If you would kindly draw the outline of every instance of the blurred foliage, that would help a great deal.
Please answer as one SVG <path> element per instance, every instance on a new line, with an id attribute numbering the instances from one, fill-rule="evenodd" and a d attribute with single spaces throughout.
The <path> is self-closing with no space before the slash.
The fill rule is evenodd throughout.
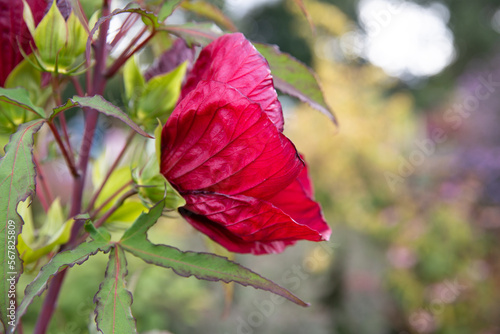
<path id="1" fill-rule="evenodd" d="M 499 8 L 498 0 L 463 1 L 449 0 L 436 1 L 432 0 L 413 0 L 409 1 L 425 6 L 435 3 L 445 4 L 450 13 L 448 25 L 454 36 L 455 60 L 438 75 L 428 78 L 418 78 L 417 83 L 408 84 L 404 82 L 398 82 L 388 93 L 410 90 L 414 96 L 416 104 L 421 110 L 441 103 L 443 96 L 452 92 L 456 80 L 467 67 L 472 60 L 486 57 L 499 46 L 499 35 L 491 26 L 493 16 Z M 284 0 L 273 4 L 260 7 L 244 18 L 239 27 L 253 40 L 278 44 L 284 52 L 288 52 L 309 65 L 312 60 L 312 55 L 315 46 L 311 44 L 312 36 L 304 18 L 300 16 L 297 5 L 292 0 Z M 359 0 L 354 1 L 346 0 L 320 0 L 316 1 L 305 1 L 306 7 L 310 12 L 315 24 L 330 30 L 339 25 L 339 21 L 349 20 L 350 24 L 344 27 L 345 31 L 336 30 L 332 35 L 339 38 L 345 33 L 356 28 L 361 29 L 358 7 Z M 324 20 L 313 14 L 315 8 L 323 8 L 326 12 L 320 13 Z M 363 63 L 364 59 L 350 59 L 351 65 Z M 338 15 L 332 15 L 332 11 L 339 12 L 346 17 L 340 20 Z M 327 22 L 327 26 L 323 25 L 322 21 Z"/>

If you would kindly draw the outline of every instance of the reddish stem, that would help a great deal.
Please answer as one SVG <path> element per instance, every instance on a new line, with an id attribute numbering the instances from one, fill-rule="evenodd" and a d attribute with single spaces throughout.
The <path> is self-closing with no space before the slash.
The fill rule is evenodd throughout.
<path id="1" fill-rule="evenodd" d="M 137 194 L 137 190 L 136 189 L 132 189 L 124 194 L 123 196 L 118 199 L 110 210 L 109 210 L 94 223 L 94 225 L 97 229 L 99 227 L 121 206 L 126 199 Z"/>
<path id="2" fill-rule="evenodd" d="M 105 207 L 119 194 L 128 187 L 133 184 L 132 180 L 123 185 L 117 190 L 108 198 L 95 210 L 93 212 L 91 215 L 91 219 L 95 218 L 100 211 Z"/>
<path id="3" fill-rule="evenodd" d="M 76 169 L 73 159 L 73 157 L 69 154 L 64 145 L 57 129 L 53 123 L 54 122 L 49 122 L 46 124 L 48 124 L 60 149 L 63 156 L 65 160 L 72 175 L 75 179 L 79 177 L 78 171 Z"/>
<path id="4" fill-rule="evenodd" d="M 72 163 L 72 173 L 74 177 L 73 194 L 70 212 L 71 218 L 81 212 L 81 207 L 86 174 L 92 142 L 98 118 L 98 111 L 90 109 L 86 113 L 86 121 L 82 145 L 80 149 L 80 155 L 79 166 L 82 174 L 78 174 Z M 109 19 L 101 25 L 99 32 L 99 37 L 95 50 L 95 64 L 92 81 L 88 80 L 87 83 L 88 92 L 92 95 L 101 94 L 105 89 L 106 79 L 103 75 L 105 69 L 108 52 L 106 44 L 106 40 L 109 27 Z M 54 276 L 51 282 L 40 313 L 38 319 L 35 329 L 34 334 L 45 334 L 53 314 L 58 296 L 67 270 L 63 270 Z M 82 224 L 74 224 L 71 232 L 71 236 L 69 241 L 63 249 L 70 249 L 74 247 L 78 237 Z M 110 0 L 103 0 L 103 4 L 101 12 L 103 16 L 108 16 L 110 12 Z M 61 141 L 60 145 L 67 162 L 72 162 L 68 158 L 67 153 Z M 49 125 L 58 138 L 57 130 L 50 121 Z M 56 138 L 58 142 L 61 140 Z"/>
<path id="5" fill-rule="evenodd" d="M 76 91 L 79 96 L 85 96 L 85 94 L 80 83 L 76 77 L 72 76 L 71 75 L 70 79 Z"/>
<path id="6" fill-rule="evenodd" d="M 136 189 L 132 189 L 124 194 L 121 198 L 117 200 L 111 209 L 110 209 L 93 224 L 97 228 L 101 226 L 123 203 L 126 199 L 137 194 L 137 190 Z M 77 241 L 76 244 L 79 244 L 85 241 L 89 235 L 87 232 L 81 236 Z"/>
<path id="7" fill-rule="evenodd" d="M 68 270 L 64 269 L 56 275 L 53 278 L 50 282 L 47 294 L 44 301 L 43 306 L 38 316 L 38 320 L 33 333 L 36 334 L 45 334 L 46 332 L 56 305 L 58 295 L 62 285 L 65 276 L 67 271 Z"/>
<path id="8" fill-rule="evenodd" d="M 52 194 L 48 185 L 42 168 L 38 160 L 36 155 L 34 153 L 33 158 L 37 171 L 37 175 L 40 181 L 41 186 L 43 193 L 44 194 L 41 193 L 39 197 L 41 203 L 44 208 L 44 209 L 47 213 L 49 207 L 48 203 L 52 203 L 53 202 L 53 198 Z"/>
<path id="9" fill-rule="evenodd" d="M 125 20 L 124 21 L 122 26 L 110 44 L 111 47 L 115 47 L 116 45 L 121 39 L 128 31 L 132 25 L 136 22 L 139 17 L 139 15 L 134 15 L 133 13 L 129 13 Z M 131 22 L 128 21 L 132 18 Z"/>
<path id="10" fill-rule="evenodd" d="M 70 141 L 69 136 L 67 129 L 67 125 L 66 120 L 64 113 L 60 113 L 58 116 L 66 143 L 67 145 L 68 150 L 71 156 L 73 156 L 73 152 Z M 58 106 L 62 105 L 62 102 L 60 90 L 59 79 L 57 75 L 52 76 L 52 82 L 53 94 L 56 105 Z"/>
<path id="11" fill-rule="evenodd" d="M 108 79 L 114 76 L 119 69 L 124 65 L 129 58 L 146 45 L 155 34 L 155 31 L 154 31 L 148 36 L 128 54 L 127 52 L 131 47 L 138 39 L 142 33 L 138 36 L 135 36 L 137 40 L 130 44 L 127 48 L 118 58 L 108 70 L 106 71 L 105 76 Z"/>
<path id="12" fill-rule="evenodd" d="M 91 210 L 92 210 L 96 200 L 97 199 L 112 173 L 116 168 L 120 162 L 134 137 L 136 133 L 135 131 L 131 131 L 121 151 L 120 152 L 112 165 L 105 176 L 100 186 L 94 194 L 87 207 L 87 212 Z"/>

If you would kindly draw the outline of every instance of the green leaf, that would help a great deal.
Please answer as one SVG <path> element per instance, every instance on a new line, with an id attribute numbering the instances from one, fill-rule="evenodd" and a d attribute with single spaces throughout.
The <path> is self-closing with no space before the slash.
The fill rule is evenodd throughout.
<path id="1" fill-rule="evenodd" d="M 23 59 L 10 73 L 5 82 L 4 88 L 13 88 L 22 87 L 28 92 L 29 98 L 33 105 L 38 106 L 44 106 L 51 93 L 51 86 L 49 85 L 42 87 L 41 82 L 41 74 L 40 70 L 32 65 L 34 58 L 33 54 L 26 59 Z M 33 113 L 34 118 L 38 116 L 38 113 Z M 42 110 L 44 116 L 45 112 L 41 109 L 36 111 Z"/>
<path id="2" fill-rule="evenodd" d="M 106 219 L 105 226 L 112 228 L 124 229 L 129 227 L 137 218 L 140 214 L 144 212 L 147 208 L 139 201 L 129 198 L 110 216 Z"/>
<path id="3" fill-rule="evenodd" d="M 253 43 L 257 50 L 266 58 L 269 63 L 274 82 L 276 88 L 286 94 L 296 97 L 303 102 L 307 103 L 314 108 L 320 111 L 326 115 L 336 124 L 336 119 L 333 113 L 325 101 L 322 91 L 312 70 L 289 54 L 282 53 L 277 46 L 257 43 Z"/>
<path id="4" fill-rule="evenodd" d="M 43 124 L 44 120 L 38 120 L 23 124 L 19 127 L 18 131 L 11 136 L 9 142 L 5 147 L 6 153 L 0 161 L 0 192 L 1 196 L 0 205 L 0 245 L 1 249 L 0 254 L 0 296 L 0 319 L 6 328 L 8 321 L 6 312 L 11 300 L 8 293 L 10 285 L 7 279 L 13 278 L 16 283 L 22 271 L 22 265 L 16 247 L 16 241 L 21 229 L 23 222 L 16 210 L 19 202 L 24 200 L 35 192 L 35 167 L 32 158 L 32 154 L 34 138 L 33 137 Z"/>
<path id="5" fill-rule="evenodd" d="M 255 273 L 253 271 L 223 257 L 207 253 L 185 252 L 181 251 L 176 248 L 164 245 L 156 245 L 147 240 L 147 230 L 157 221 L 161 214 L 164 207 L 162 202 L 152 208 L 148 214 L 142 214 L 130 229 L 126 231 L 119 243 L 125 250 L 142 259 L 146 262 L 154 264 L 161 267 L 170 268 L 176 273 L 181 276 L 188 277 L 194 275 L 196 278 L 211 281 L 235 282 L 245 286 L 250 285 L 257 289 L 261 289 L 272 292 L 286 298 L 295 303 L 302 306 L 308 306 L 308 304 L 298 298 L 287 290 Z"/>
<path id="6" fill-rule="evenodd" d="M 67 38 L 67 42 L 65 46 L 61 51 L 58 58 L 58 67 L 65 69 L 69 68 L 75 61 L 78 56 L 82 55 L 85 51 L 88 35 L 84 27 L 79 18 L 75 15 L 74 11 L 72 11 L 66 23 L 68 33 Z"/>
<path id="7" fill-rule="evenodd" d="M 163 22 L 166 18 L 170 16 L 177 7 L 184 0 L 165 0 L 160 9 L 158 15 L 158 20 L 159 22 Z"/>
<path id="8" fill-rule="evenodd" d="M 118 246 L 111 250 L 104 280 L 100 285 L 99 290 L 93 299 L 96 304 L 95 317 L 97 328 L 102 334 L 120 334 L 137 333 L 134 318 L 131 311 L 132 297 L 131 293 L 126 289 L 125 280 L 127 273 L 127 264 L 125 254 L 122 248 Z"/>
<path id="9" fill-rule="evenodd" d="M 110 241 L 111 240 L 111 236 L 108 231 L 104 228 L 102 228 L 96 229 L 95 227 L 90 220 L 86 220 L 84 227 L 85 229 L 90 235 L 94 241 L 98 242 L 102 242 L 106 243 Z"/>
<path id="10" fill-rule="evenodd" d="M 26 0 L 22 0 L 23 4 L 23 19 L 31 35 L 33 36 L 35 31 L 35 24 L 32 12 L 30 7 L 27 3 Z"/>
<path id="11" fill-rule="evenodd" d="M 202 16 L 211 20 L 220 26 L 225 28 L 233 32 L 237 32 L 237 29 L 231 20 L 216 6 L 206 1 L 201 0 L 199 1 L 186 1 L 181 4 L 182 8 L 198 15 Z"/>
<path id="12" fill-rule="evenodd" d="M 141 95 L 145 85 L 145 80 L 141 73 L 137 63 L 135 55 L 134 54 L 125 64 L 123 70 L 123 78 L 125 90 L 125 95 L 128 100 L 135 100 Z"/>
<path id="13" fill-rule="evenodd" d="M 163 30 L 175 35 L 184 39 L 189 46 L 196 45 L 205 46 L 217 38 L 223 35 L 223 33 L 218 26 L 212 23 L 187 23 L 180 25 L 170 25 L 158 28 L 159 30 Z"/>
<path id="14" fill-rule="evenodd" d="M 52 119 L 58 114 L 69 109 L 74 107 L 89 108 L 94 109 L 106 115 L 115 117 L 119 119 L 125 123 L 138 133 L 148 138 L 153 138 L 145 132 L 135 123 L 122 110 L 103 98 L 101 95 L 96 95 L 91 97 L 85 97 L 75 96 L 72 98 L 68 99 L 67 103 L 54 109 L 54 112 L 50 115 L 50 119 Z"/>
<path id="15" fill-rule="evenodd" d="M 107 253 L 113 245 L 103 237 L 98 237 L 92 241 L 83 243 L 72 250 L 65 251 L 57 254 L 50 260 L 50 262 L 43 266 L 36 277 L 27 287 L 25 291 L 24 297 L 18 308 L 17 315 L 17 320 L 25 313 L 27 308 L 31 303 L 35 296 L 39 296 L 47 287 L 47 283 L 50 278 L 59 272 L 69 267 L 73 267 L 75 264 L 80 265 L 86 261 L 91 255 L 95 255 L 99 251 Z M 95 231 L 97 236 L 105 236 L 108 232 L 96 232 L 102 230 L 100 229 Z"/>
<path id="16" fill-rule="evenodd" d="M 63 210 L 59 198 L 56 198 L 49 208 L 45 222 L 37 232 L 36 237 L 32 236 L 30 239 L 29 231 L 26 228 L 29 224 L 25 216 L 21 213 L 18 205 L 18 211 L 21 215 L 24 221 L 24 225 L 22 233 L 19 237 L 18 250 L 25 264 L 33 262 L 52 251 L 57 247 L 65 243 L 69 240 L 71 231 L 74 222 L 73 218 L 67 221 L 64 217 Z M 29 207 L 27 212 L 31 212 Z"/>
<path id="17" fill-rule="evenodd" d="M 38 107 L 31 102 L 29 94 L 27 90 L 23 88 L 12 88 L 8 89 L 4 88 L 0 88 L 0 100 L 5 102 L 19 107 L 25 110 L 30 111 L 43 118 L 47 117 L 46 116 L 44 111 L 42 108 Z"/>
<path id="18" fill-rule="evenodd" d="M 155 118 L 161 117 L 164 122 L 171 113 L 177 102 L 180 94 L 182 81 L 184 79 L 187 67 L 187 63 L 186 61 L 173 70 L 162 75 L 155 76 L 148 81 L 138 101 L 138 107 L 137 116 L 140 123 L 142 124 L 154 122 Z"/>
<path id="19" fill-rule="evenodd" d="M 59 10 L 56 4 L 57 1 L 53 1 L 49 11 L 45 15 L 36 28 L 34 34 L 34 40 L 41 59 L 48 70 L 55 71 L 56 66 L 59 53 L 66 45 L 68 34 L 66 22 Z"/>

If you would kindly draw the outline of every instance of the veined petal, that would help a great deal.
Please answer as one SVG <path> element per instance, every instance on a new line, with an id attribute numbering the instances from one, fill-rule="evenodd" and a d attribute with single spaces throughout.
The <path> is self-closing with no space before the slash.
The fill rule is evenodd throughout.
<path id="1" fill-rule="evenodd" d="M 0 86 L 3 86 L 6 79 L 10 73 L 23 58 L 19 50 L 19 45 L 22 47 L 24 52 L 28 54 L 32 51 L 29 44 L 32 38 L 26 25 L 23 18 L 23 2 L 20 0 L 0 0 L 0 42 L 3 48 L 0 54 Z M 43 0 L 26 0 L 31 9 L 35 23 L 36 25 L 42 19 L 47 3 Z"/>
<path id="2" fill-rule="evenodd" d="M 291 183 L 288 187 L 278 193 L 268 200 L 272 204 L 288 214 L 298 223 L 305 225 L 318 232 L 322 235 L 323 240 L 328 240 L 331 234 L 331 230 L 323 217 L 319 204 L 313 200 L 312 187 L 308 174 L 307 165 L 301 172 L 295 181 Z"/>
<path id="3" fill-rule="evenodd" d="M 293 244 L 298 240 L 320 241 L 324 239 L 320 233 L 307 226 L 298 223 L 280 209 L 266 201 L 242 195 L 231 196 L 212 193 L 193 193 L 184 196 L 187 204 L 179 210 L 183 217 L 196 228 L 231 251 L 243 253 L 261 254 L 282 252 L 285 247 Z"/>
<path id="4" fill-rule="evenodd" d="M 267 61 L 241 33 L 226 34 L 205 47 L 201 52 L 192 70 L 188 76 L 186 83 L 181 94 L 182 99 L 190 92 L 195 89 L 201 80 L 211 80 L 226 83 L 240 91 L 245 96 L 254 102 L 258 103 L 280 132 L 283 131 L 283 125 L 284 123 L 281 105 L 278 100 L 270 70 Z"/>
<path id="5" fill-rule="evenodd" d="M 303 164 L 292 142 L 282 134 L 278 130 L 263 112 L 259 104 L 254 103 L 244 96 L 237 90 L 224 83 L 211 81 L 203 82 L 180 102 L 168 120 L 162 132 L 162 153 L 161 172 L 181 194 L 191 191 L 204 191 L 235 195 L 240 194 L 264 199 L 272 196 L 290 184 L 298 175 L 303 168 Z"/>

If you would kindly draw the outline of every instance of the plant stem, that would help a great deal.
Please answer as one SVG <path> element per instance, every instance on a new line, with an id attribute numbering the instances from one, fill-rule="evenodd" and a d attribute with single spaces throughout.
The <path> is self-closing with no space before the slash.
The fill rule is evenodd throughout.
<path id="1" fill-rule="evenodd" d="M 58 116 L 66 143 L 67 145 L 68 151 L 71 156 L 73 156 L 73 152 L 70 141 L 69 136 L 67 129 L 67 125 L 66 120 L 64 113 L 60 113 Z M 59 79 L 58 75 L 53 75 L 52 78 L 53 97 L 56 104 L 58 106 L 62 105 L 62 102 L 60 88 Z"/>
<path id="2" fill-rule="evenodd" d="M 39 196 L 40 202 L 41 202 L 43 207 L 44 207 L 45 212 L 47 212 L 49 207 L 48 203 L 52 203 L 53 201 L 53 197 L 44 174 L 43 169 L 42 169 L 37 157 L 36 154 L 33 154 L 33 160 L 36 167 L 37 173 L 37 175 L 40 181 L 43 193 L 43 196 Z"/>
<path id="3" fill-rule="evenodd" d="M 72 156 L 70 156 L 63 143 L 60 136 L 58 131 L 53 122 L 47 122 L 51 130 L 58 145 L 65 160 L 72 175 L 75 179 L 79 177 L 78 171 L 76 169 L 74 161 Z"/>
<path id="4" fill-rule="evenodd" d="M 101 226 L 123 203 L 126 199 L 137 194 L 137 190 L 136 189 L 132 189 L 124 194 L 121 198 L 116 201 L 112 208 L 107 211 L 101 218 L 94 223 L 94 226 L 97 228 Z M 89 235 L 87 232 L 79 238 L 75 244 L 79 244 L 85 241 Z"/>
<path id="5" fill-rule="evenodd" d="M 128 187 L 133 184 L 133 181 L 131 179 L 130 181 L 121 186 L 118 190 L 117 190 L 108 198 L 95 210 L 93 211 L 91 215 L 91 219 L 95 218 L 95 216 L 119 194 Z"/>
<path id="6" fill-rule="evenodd" d="M 95 222 L 94 226 L 97 228 L 99 227 L 121 206 L 126 199 L 138 193 L 136 189 L 132 189 L 124 194 L 124 195 L 117 200 L 111 209 L 106 212 L 100 219 Z"/>
<path id="7" fill-rule="evenodd" d="M 153 30 L 150 35 L 145 38 L 141 43 L 134 48 L 131 52 L 127 53 L 128 49 L 133 45 L 132 42 L 129 46 L 119 57 L 107 71 L 106 70 L 105 76 L 106 78 L 110 78 L 114 76 L 121 67 L 129 58 L 146 45 L 155 34 L 157 32 Z"/>
<path id="8" fill-rule="evenodd" d="M 139 15 L 134 15 L 133 13 L 129 13 L 125 20 L 124 21 L 120 29 L 114 38 L 110 45 L 113 49 L 116 45 L 121 39 L 128 31 L 132 25 L 136 22 L 139 17 Z"/>
<path id="9" fill-rule="evenodd" d="M 80 83 L 76 77 L 72 76 L 71 75 L 70 79 L 76 91 L 79 96 L 85 96 L 85 94 Z"/>
<path id="10" fill-rule="evenodd" d="M 41 311 L 38 316 L 38 320 L 33 333 L 36 334 L 45 334 L 47 330 L 49 324 L 56 305 L 58 295 L 62 285 L 67 270 L 65 269 L 53 277 L 50 283 L 47 294 L 44 301 Z"/>
<path id="11" fill-rule="evenodd" d="M 125 144 L 112 165 L 105 176 L 100 186 L 94 194 L 87 207 L 87 212 L 91 210 L 92 210 L 96 200 L 107 182 L 112 173 L 116 168 L 120 162 L 136 133 L 135 131 L 131 131 L 129 135 L 126 140 Z"/>
<path id="12" fill-rule="evenodd" d="M 86 114 L 86 123 L 80 153 L 79 167 L 82 174 L 77 173 L 73 164 L 72 172 L 74 179 L 70 216 L 72 217 L 81 212 L 81 208 L 86 174 L 92 142 L 95 130 L 97 124 L 98 114 L 96 110 L 90 109 Z M 103 75 L 105 69 L 108 52 L 107 51 L 106 42 L 109 26 L 109 19 L 101 25 L 99 32 L 99 37 L 95 50 L 95 64 L 92 81 L 88 80 L 87 85 L 89 95 L 103 94 L 106 83 L 106 79 Z M 51 282 L 40 313 L 38 319 L 35 329 L 34 334 L 45 334 L 53 314 L 58 296 L 67 270 L 63 270 L 54 276 Z M 70 241 L 62 249 L 66 249 L 74 247 L 80 231 L 82 224 L 74 224 L 71 233 Z M 108 16 L 110 12 L 110 4 L 111 0 L 103 0 L 102 11 L 101 9 L 102 16 Z M 70 162 L 65 151 L 62 141 L 60 145 L 67 162 Z M 57 130 L 51 122 L 48 122 L 56 136 Z"/>

